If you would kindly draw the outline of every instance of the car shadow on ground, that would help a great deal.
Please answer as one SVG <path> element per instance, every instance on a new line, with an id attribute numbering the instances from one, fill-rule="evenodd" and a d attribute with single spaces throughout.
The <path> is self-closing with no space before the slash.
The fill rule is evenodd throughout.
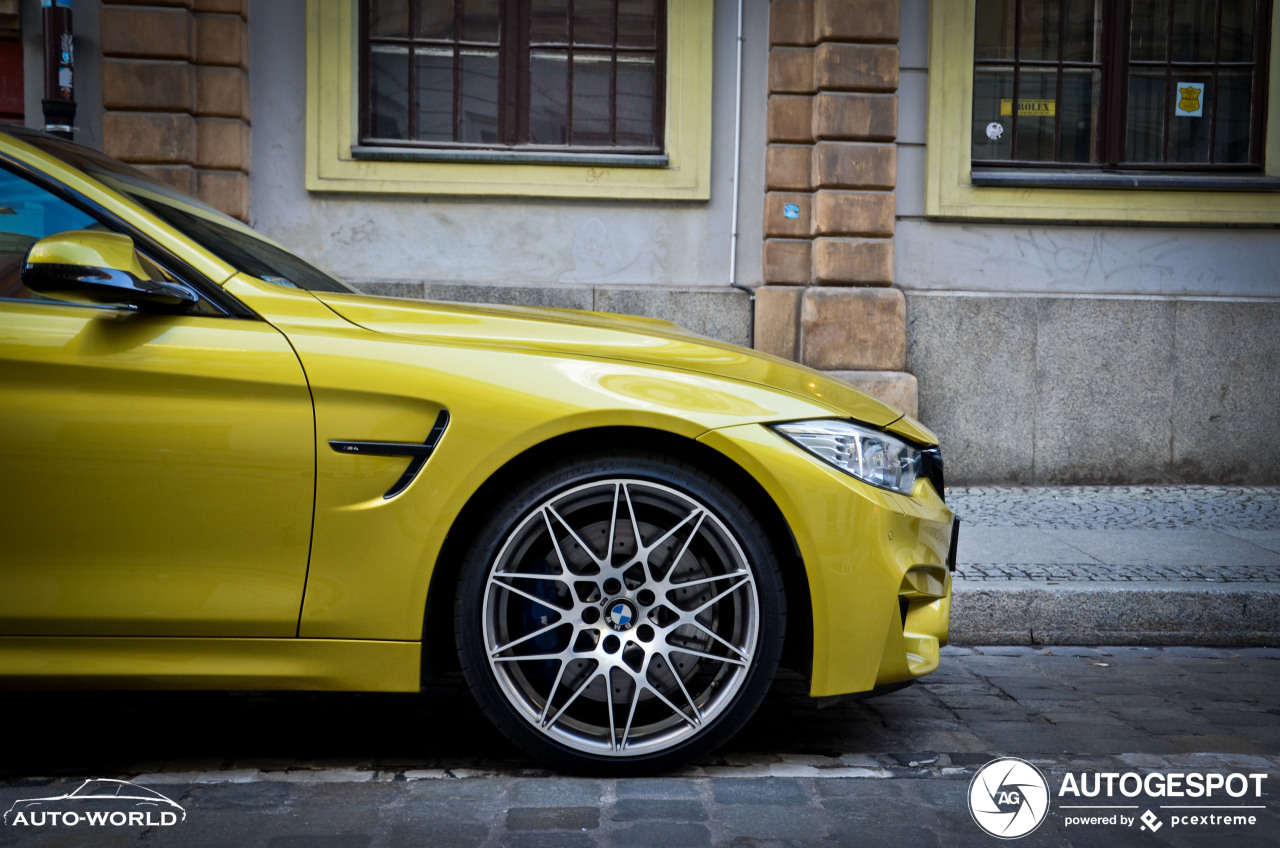
<path id="1" fill-rule="evenodd" d="M 338 763 L 358 768 L 399 771 L 415 768 L 486 767 L 535 770 L 540 767 L 501 736 L 480 713 L 460 677 L 448 677 L 419 694 L 326 693 L 300 692 L 10 691 L 5 696 L 11 738 L 24 738 L 23 745 L 10 747 L 0 766 L 0 780 L 61 775 L 104 775 L 158 771 L 214 771 L 243 768 L 305 768 Z M 787 672 L 781 673 L 755 717 L 711 761 L 791 754 L 834 755 L 883 742 L 876 733 L 883 723 L 866 701 L 845 701 L 834 709 L 821 709 L 806 695 L 804 679 Z"/>

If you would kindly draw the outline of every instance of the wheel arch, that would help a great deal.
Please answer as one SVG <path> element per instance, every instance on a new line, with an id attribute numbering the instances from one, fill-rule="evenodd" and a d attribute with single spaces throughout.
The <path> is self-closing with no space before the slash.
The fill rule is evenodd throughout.
<path id="1" fill-rule="evenodd" d="M 424 682 L 460 667 L 454 642 L 453 605 L 465 549 L 485 518 L 485 508 L 510 484 L 568 456 L 612 448 L 651 450 L 689 463 L 724 481 L 759 519 L 778 558 L 788 604 L 782 664 L 811 675 L 813 627 L 809 585 L 803 562 L 787 521 L 761 484 L 746 470 L 715 449 L 688 438 L 658 429 L 614 426 L 565 433 L 534 446 L 508 461 L 473 493 L 453 523 L 437 558 L 430 582 L 423 625 L 422 678 Z"/>

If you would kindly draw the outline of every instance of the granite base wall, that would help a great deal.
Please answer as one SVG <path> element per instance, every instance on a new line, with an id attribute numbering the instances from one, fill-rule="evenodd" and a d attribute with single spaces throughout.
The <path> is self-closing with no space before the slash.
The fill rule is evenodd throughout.
<path id="1" fill-rule="evenodd" d="M 1246 298 L 1001 295 L 974 293 L 907 292 L 907 370 L 918 378 L 920 418 L 941 437 L 949 482 L 957 484 L 1011 483 L 1042 484 L 1225 483 L 1280 484 L 1280 298 Z"/>

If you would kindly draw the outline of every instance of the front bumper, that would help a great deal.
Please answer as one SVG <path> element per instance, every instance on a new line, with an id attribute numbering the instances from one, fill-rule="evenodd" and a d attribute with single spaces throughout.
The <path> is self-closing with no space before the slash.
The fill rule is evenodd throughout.
<path id="1" fill-rule="evenodd" d="M 757 480 L 781 510 L 799 550 L 808 582 L 813 625 L 811 696 L 818 697 L 855 693 L 918 677 L 937 669 L 940 648 L 946 644 L 950 616 L 955 519 L 929 480 L 919 480 L 911 497 L 875 488 L 829 466 L 761 426 L 747 425 L 712 431 L 699 440 L 734 460 Z M 803 599 L 789 598 L 792 607 Z"/>

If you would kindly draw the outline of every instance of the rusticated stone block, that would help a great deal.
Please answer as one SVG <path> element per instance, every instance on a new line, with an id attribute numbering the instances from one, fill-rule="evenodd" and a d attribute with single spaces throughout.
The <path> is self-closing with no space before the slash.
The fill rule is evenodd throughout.
<path id="1" fill-rule="evenodd" d="M 797 142 L 802 143 L 812 141 L 812 97 L 792 95 L 773 95 L 768 98 L 767 117 L 768 141 L 773 142 Z"/>
<path id="2" fill-rule="evenodd" d="M 818 89 L 877 92 L 893 92 L 898 89 L 899 55 L 897 46 L 835 43 L 823 43 L 817 47 L 814 56 L 814 81 Z"/>
<path id="3" fill-rule="evenodd" d="M 203 12 L 237 14 L 246 19 L 248 13 L 247 0 L 195 0 L 192 4 L 193 9 L 198 12 Z"/>
<path id="4" fill-rule="evenodd" d="M 200 14 L 195 16 L 195 34 L 194 61 L 199 65 L 230 66 L 248 69 L 248 31 L 246 21 L 237 14 Z"/>
<path id="5" fill-rule="evenodd" d="M 763 286 L 756 289 L 756 301 L 754 339 L 756 350 L 796 361 L 798 356 L 799 316 L 801 297 L 805 289 L 795 286 Z"/>
<path id="6" fill-rule="evenodd" d="M 196 166 L 200 168 L 234 170 L 248 172 L 250 163 L 250 127 L 237 118 L 201 118 L 196 121 Z"/>
<path id="7" fill-rule="evenodd" d="M 814 146 L 812 184 L 817 188 L 863 188 L 892 189 L 896 187 L 897 145 L 891 144 L 879 144 L 824 141 Z"/>
<path id="8" fill-rule="evenodd" d="M 136 164 L 134 167 L 162 183 L 184 194 L 193 195 L 195 188 L 195 171 L 190 165 L 156 165 Z"/>
<path id="9" fill-rule="evenodd" d="M 158 164 L 190 164 L 196 144 L 194 122 L 190 115 L 170 113 L 108 112 L 103 115 L 103 137 L 105 153 L 128 162 Z"/>
<path id="10" fill-rule="evenodd" d="M 195 114 L 202 117 L 233 117 L 248 121 L 250 117 L 249 75 L 237 67 L 201 67 L 197 68 L 195 73 L 196 85 Z"/>
<path id="11" fill-rule="evenodd" d="M 914 374 L 898 371 L 840 371 L 827 371 L 828 376 L 849 384 L 870 396 L 887 404 L 914 418 L 918 417 L 918 384 Z"/>
<path id="12" fill-rule="evenodd" d="M 765 239 L 763 254 L 763 277 L 766 284 L 791 285 L 805 285 L 812 281 L 811 241 L 807 239 Z"/>
<path id="13" fill-rule="evenodd" d="M 815 90 L 814 83 L 814 50 L 803 47 L 774 47 L 769 54 L 769 93 L 811 93 Z"/>
<path id="14" fill-rule="evenodd" d="M 103 104 L 107 109 L 188 112 L 192 109 L 194 97 L 194 75 L 191 66 L 186 61 L 154 61 L 131 59 L 103 58 L 102 63 Z"/>
<path id="15" fill-rule="evenodd" d="M 906 323 L 905 300 L 900 290 L 891 288 L 811 288 L 804 289 L 801 312 L 803 363 L 820 370 L 853 371 L 903 371 L 906 347 Z"/>
<path id="16" fill-rule="evenodd" d="M 893 236 L 895 218 L 895 195 L 891 192 L 876 192 L 826 190 L 815 193 L 813 208 L 813 232 L 818 235 Z"/>
<path id="17" fill-rule="evenodd" d="M 192 8 L 194 0 L 101 0 L 102 6 L 142 6 L 165 7 L 188 9 Z"/>
<path id="18" fill-rule="evenodd" d="M 774 0 L 769 3 L 770 15 L 770 24 L 769 37 L 771 45 L 796 45 L 805 46 L 814 44 L 814 0 Z"/>
<path id="19" fill-rule="evenodd" d="M 764 236 L 769 237 L 804 238 L 810 236 L 812 231 L 812 194 L 802 193 L 767 192 L 764 204 Z"/>
<path id="20" fill-rule="evenodd" d="M 815 139 L 841 139 L 879 141 L 894 141 L 897 131 L 897 96 L 892 94 L 847 93 L 840 92 L 821 92 L 813 99 L 812 118 L 812 134 Z"/>
<path id="21" fill-rule="evenodd" d="M 247 222 L 249 214 L 249 180 L 246 174 L 236 171 L 203 170 L 196 172 L 196 189 L 195 196 L 207 204 L 228 214 Z"/>
<path id="22" fill-rule="evenodd" d="M 898 0 L 816 0 L 814 10 L 814 30 L 817 41 L 879 42 L 896 43 L 899 39 L 900 8 Z"/>
<path id="23" fill-rule="evenodd" d="M 812 145 L 769 145 L 766 150 L 766 189 L 773 190 L 807 191 L 812 188 Z"/>
<path id="24" fill-rule="evenodd" d="M 893 243 L 891 239 L 838 238 L 823 237 L 814 240 L 813 255 L 813 275 L 815 282 L 821 285 L 832 285 L 887 286 L 893 283 Z"/>
<path id="25" fill-rule="evenodd" d="M 184 8 L 157 8 L 141 9 L 106 6 L 101 11 L 101 43 L 103 56 L 161 59 L 187 59 L 191 56 L 192 38 L 192 15 Z"/>

